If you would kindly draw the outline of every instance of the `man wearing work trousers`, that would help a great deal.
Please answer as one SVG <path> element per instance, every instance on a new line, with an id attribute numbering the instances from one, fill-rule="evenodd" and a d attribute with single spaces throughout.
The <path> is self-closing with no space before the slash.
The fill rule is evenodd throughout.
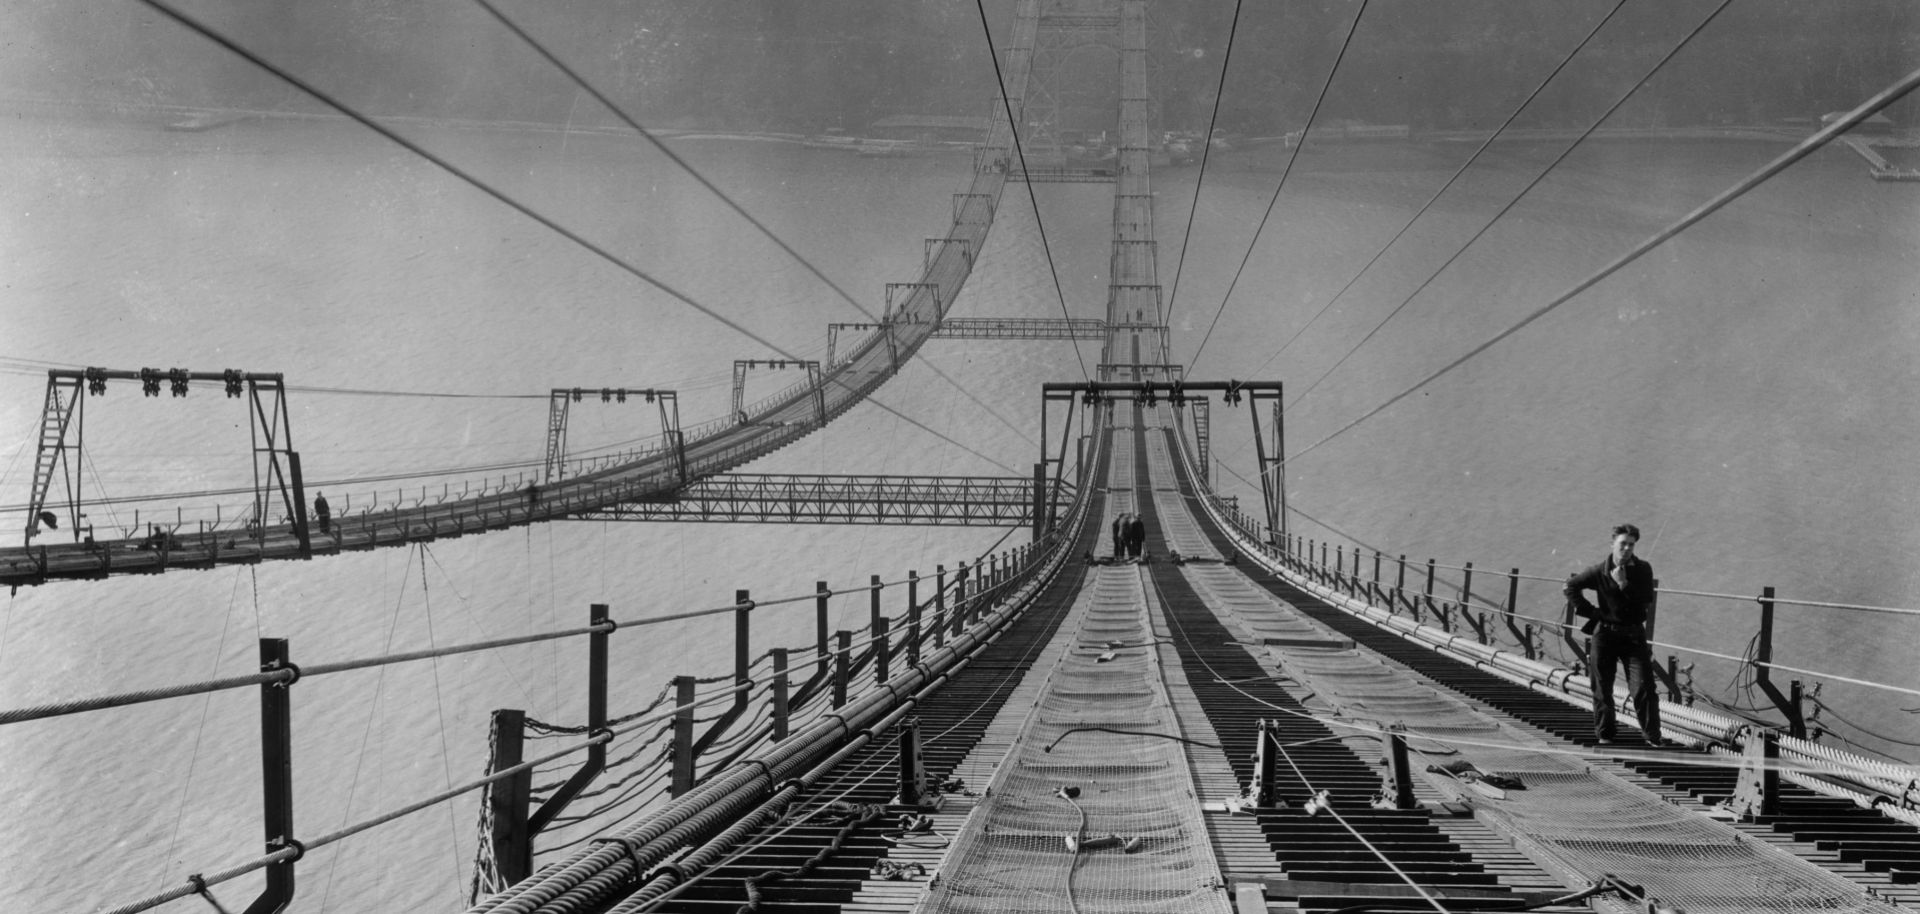
<path id="1" fill-rule="evenodd" d="M 1626 668 L 1628 687 L 1637 722 L 1649 745 L 1666 745 L 1661 733 L 1659 704 L 1646 628 L 1648 613 L 1654 598 L 1654 575 L 1651 565 L 1634 554 L 1641 531 L 1631 523 L 1614 527 L 1611 550 L 1607 559 L 1570 576 L 1563 591 L 1577 614 L 1587 619 L 1582 631 L 1591 636 L 1589 649 L 1595 734 L 1602 746 L 1615 742 L 1617 735 L 1614 689 L 1616 662 Z M 1591 590 L 1597 598 L 1590 603 L 1584 592 Z"/>

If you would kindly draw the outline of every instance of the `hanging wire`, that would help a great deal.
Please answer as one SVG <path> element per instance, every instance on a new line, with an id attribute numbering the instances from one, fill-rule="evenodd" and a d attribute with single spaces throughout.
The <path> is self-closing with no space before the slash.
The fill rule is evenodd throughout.
<path id="1" fill-rule="evenodd" d="M 1623 8 L 1627 0 L 1617 0 L 1613 8 L 1597 21 L 1584 38 L 1536 86 L 1529 94 L 1459 167 L 1454 173 L 1384 245 L 1304 324 L 1284 343 L 1270 355 L 1251 373 L 1257 376 L 1348 292 L 1477 161 L 1551 83 Z M 1318 380 L 1294 399 L 1296 404 L 1318 384 Z M 1333 372 L 1331 368 L 1322 374 L 1320 380 Z"/>
<path id="2" fill-rule="evenodd" d="M 1621 107 L 1698 35 L 1730 4 L 1732 0 L 1722 0 L 1721 4 L 1671 49 L 1638 81 L 1623 93 L 1591 124 L 1549 163 L 1523 188 L 1504 205 L 1475 233 L 1411 292 L 1302 393 L 1294 398 L 1287 408 L 1294 408 L 1315 388 L 1330 375 L 1423 292 L 1515 207 Z"/>
<path id="3" fill-rule="evenodd" d="M 367 751 L 384 687 L 387 669 L 383 666 L 376 680 L 375 690 L 368 704 L 367 717 L 345 800 L 341 805 L 343 826 L 350 820 L 352 804 L 366 759 Z M 403 567 L 403 576 L 395 603 L 384 650 L 390 653 L 396 635 L 413 564 L 410 557 Z M 319 910 L 322 914 L 326 911 L 335 875 L 339 872 L 345 852 L 344 847 L 335 857 L 333 866 L 329 867 L 326 881 L 323 888 Z"/>
<path id="4" fill-rule="evenodd" d="M 975 0 L 986 41 L 988 53 L 992 63 L 1001 102 L 1007 116 L 1011 140 L 1020 162 L 1024 182 L 1063 318 L 1071 319 L 1045 230 L 1020 137 L 1018 120 L 1014 116 L 998 57 L 997 50 L 984 8 L 983 0 Z M 1077 339 L 1068 336 L 1084 379 L 1091 382 Z"/>
<path id="5" fill-rule="evenodd" d="M 1195 187 L 1173 282 L 1161 323 L 1170 325 L 1189 244 L 1212 147 L 1212 141 L 1222 102 L 1243 0 L 1236 0 L 1214 101 L 1208 124 L 1207 132 L 1203 139 L 1201 162 L 1196 177 Z"/>
<path id="6" fill-rule="evenodd" d="M 445 789 L 451 789 L 454 783 L 451 776 L 451 751 L 447 739 L 447 722 L 444 704 L 444 694 L 439 671 L 439 659 L 436 655 L 430 661 L 433 676 Z M 426 564 L 430 549 L 428 543 L 422 542 L 418 551 L 422 583 L 423 604 L 430 649 L 438 650 L 434 628 L 429 582 Z M 458 848 L 460 834 L 453 803 L 446 804 L 451 836 L 450 847 L 455 868 L 454 883 L 457 887 L 462 882 L 461 859 Z M 436 557 L 435 566 L 439 565 Z"/>
<path id="7" fill-rule="evenodd" d="M 1193 357 L 1188 363 L 1190 368 L 1196 366 L 1249 261 L 1258 241 L 1274 210 L 1284 185 L 1299 154 L 1306 144 L 1315 121 L 1368 7 L 1368 0 L 1362 0 L 1318 94 L 1301 132 L 1301 136 L 1288 158 L 1274 192 L 1233 276 L 1228 288 Z"/>
<path id="8" fill-rule="evenodd" d="M 205 735 L 207 720 L 213 695 L 209 692 L 203 701 L 203 707 L 190 756 L 189 768 L 181 785 L 181 806 L 162 860 L 163 867 L 167 866 L 173 855 L 188 807 L 189 793 L 197 765 L 199 753 Z M 237 606 L 240 593 L 241 576 L 236 574 L 216 651 L 211 676 L 217 676 L 224 653 L 224 647 L 231 625 L 233 612 Z"/>
<path id="9" fill-rule="evenodd" d="M 1314 450 L 1380 413 L 1524 328 L 1723 207 L 1824 145 L 1834 137 L 1908 94 L 1920 84 L 1920 69 L 1910 73 L 1733 186 L 1642 242 L 1607 265 L 1515 323 L 1424 378 L 1286 460 L 1292 460 Z M 1731 1 L 1723 0 L 1715 15 Z"/>

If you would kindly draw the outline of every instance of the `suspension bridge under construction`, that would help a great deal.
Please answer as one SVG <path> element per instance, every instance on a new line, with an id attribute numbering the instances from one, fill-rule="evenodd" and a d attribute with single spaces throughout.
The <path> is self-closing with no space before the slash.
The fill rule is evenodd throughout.
<path id="1" fill-rule="evenodd" d="M 230 689 L 257 689 L 261 700 L 264 855 L 223 868 L 215 862 L 114 912 L 258 891 L 247 912 L 285 910 L 305 854 L 468 792 L 485 796 L 471 912 L 1236 912 L 1484 911 L 1897 912 L 1920 906 L 1920 770 L 1830 748 L 1809 738 L 1800 690 L 1772 684 L 1770 591 L 1751 665 L 1780 721 L 1692 705 L 1666 671 L 1661 742 L 1628 727 L 1604 744 L 1592 733 L 1592 679 L 1547 657 L 1548 638 L 1587 658 L 1571 624 L 1523 624 L 1515 569 L 1504 606 L 1460 595 L 1436 593 L 1433 562 L 1419 566 L 1295 535 L 1286 526 L 1280 381 L 1191 378 L 1170 360 L 1153 225 L 1153 139 L 1144 0 L 1022 0 L 1001 56 L 1003 94 L 943 233 L 927 240 L 919 278 L 891 286 L 878 321 L 833 326 L 826 360 L 736 363 L 731 414 L 682 428 L 676 391 L 589 387 L 552 390 L 542 472 L 509 485 L 324 517 L 311 516 L 279 374 L 94 368 L 50 372 L 24 545 L 0 551 L 0 583 L 21 586 L 282 560 L 309 560 L 564 519 L 989 525 L 1030 529 L 1032 542 L 935 576 L 818 595 L 817 642 L 754 653 L 751 599 L 701 614 L 734 622 L 735 666 L 707 680 L 679 676 L 652 706 L 617 716 L 609 706 L 607 643 L 663 619 L 618 620 L 596 605 L 582 628 L 361 660 L 292 663 L 285 640 L 262 639 L 259 674 L 0 712 L 0 726 Z M 563 726 L 496 711 L 487 777 L 332 833 L 310 834 L 292 820 L 291 706 L 311 677 L 540 641 L 586 642 L 588 719 Z M 1098 340 L 1097 374 L 1037 390 L 1044 430 L 1032 477 L 794 476 L 735 472 L 833 422 L 939 338 Z M 83 538 L 79 478 L 86 398 L 129 380 L 153 396 L 212 382 L 248 404 L 256 440 L 253 503 L 236 517 Z M 1113 184 L 1109 298 L 1104 319 L 948 319 L 1012 181 L 1046 177 Z M 1073 169 L 1039 154 L 1016 129 L 1048 103 L 1035 58 L 1085 40 L 1117 51 L 1117 157 L 1111 168 Z M 567 454 L 571 405 L 616 396 L 655 403 L 663 432 L 652 448 L 586 464 Z M 1262 504 L 1248 511 L 1213 491 L 1210 430 L 1245 405 L 1251 423 Z M 541 842 L 561 816 L 630 782 L 651 785 L 587 841 L 556 849 Z M 744 397 L 747 377 L 774 367 L 801 371 L 803 380 L 757 402 Z M 872 600 L 862 631 L 828 631 L 829 599 Z M 1124 515 L 1144 520 L 1142 556 L 1122 556 L 1111 535 Z"/>

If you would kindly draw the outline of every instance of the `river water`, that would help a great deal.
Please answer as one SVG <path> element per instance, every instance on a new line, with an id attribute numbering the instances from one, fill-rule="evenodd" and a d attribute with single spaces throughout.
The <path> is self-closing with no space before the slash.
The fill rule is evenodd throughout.
<path id="1" fill-rule="evenodd" d="M 1899 606 L 1916 591 L 1920 373 L 1914 188 L 1872 183 L 1851 153 L 1827 150 L 1574 301 L 1348 432 L 1340 428 L 1457 357 L 1783 148 L 1766 142 L 1638 141 L 1580 152 L 1323 382 L 1313 385 L 1556 151 L 1517 144 L 1447 197 L 1346 297 L 1301 329 L 1456 167 L 1467 146 L 1309 148 L 1248 255 L 1282 165 L 1270 150 L 1210 162 L 1185 258 L 1180 253 L 1197 170 L 1158 173 L 1156 217 L 1176 355 L 1198 378 L 1279 378 L 1290 385 L 1287 437 L 1296 532 L 1484 570 L 1474 592 L 1500 600 L 1492 570 L 1554 578 L 1601 556 L 1612 523 L 1634 520 L 1667 588 Z M 867 318 L 640 142 L 597 134 L 411 127 L 428 147 L 779 348 L 775 353 L 366 132 L 337 121 L 252 121 L 192 134 L 140 119 L 17 116 L 0 125 L 5 281 L 0 372 L 0 505 L 26 501 L 46 364 L 283 371 L 304 471 L 344 511 L 418 482 L 335 482 L 380 474 L 539 460 L 545 440 L 545 391 L 554 386 L 675 388 L 688 425 L 726 412 L 732 359 L 822 355 L 826 323 Z M 323 560 L 26 589 L 0 611 L 0 706 L 13 707 L 254 670 L 257 637 L 288 637 L 295 661 L 318 662 L 572 626 L 598 601 L 623 620 L 730 603 L 737 588 L 764 600 L 971 560 L 1002 537 L 988 529 L 566 523 Z M 0 895 L 8 909 L 77 910 L 117 904 L 259 853 L 256 697 L 245 690 L 0 728 Z M 584 716 L 583 645 L 568 642 L 311 679 L 295 690 L 297 833 L 318 834 L 377 815 L 482 773 L 491 708 L 571 723 Z M 765 141 L 689 137 L 673 147 L 874 314 L 886 283 L 914 280 L 926 237 L 941 235 L 970 161 L 960 154 L 883 161 Z M 1060 343 L 936 342 L 880 396 L 831 427 L 753 468 L 776 472 L 1018 474 L 1038 457 L 1040 382 L 1077 379 L 1099 354 Z M 87 403 L 90 495 L 225 488 L 249 481 L 245 408 L 212 389 L 148 400 L 128 381 Z M 1013 189 L 955 315 L 1101 316 L 1106 278 L 1108 187 L 1043 186 L 1040 215 Z M 471 796 L 314 852 L 301 863 L 296 910 L 459 910 L 475 846 Z M 1780 661 L 1915 688 L 1909 618 L 1783 606 Z M 732 647 L 726 626 L 685 623 L 616 634 L 614 713 L 645 703 L 673 673 L 717 673 Z M 1754 630 L 1753 603 L 1669 594 L 1662 602 L 1661 641 L 1737 656 Z M 650 406 L 575 408 L 569 445 L 577 452 L 658 433 Z M 1848 720 L 1908 740 L 1916 737 L 1900 695 L 1829 684 L 1822 694 Z M 1243 414 L 1214 406 L 1215 450 L 1231 473 L 1254 476 Z M 756 614 L 755 649 L 809 640 L 804 603 Z M 1743 704 L 1727 664 L 1703 658 L 1694 676 L 1703 691 Z M 1529 582 L 1522 609 L 1539 618 L 1558 610 L 1552 585 Z M 90 509 L 94 526 L 134 526 L 131 505 Z M 865 601 L 839 598 L 836 624 L 861 625 Z M 765 371 L 751 376 L 749 398 L 795 380 Z M 257 885 L 245 878 L 215 892 L 232 908 Z"/>

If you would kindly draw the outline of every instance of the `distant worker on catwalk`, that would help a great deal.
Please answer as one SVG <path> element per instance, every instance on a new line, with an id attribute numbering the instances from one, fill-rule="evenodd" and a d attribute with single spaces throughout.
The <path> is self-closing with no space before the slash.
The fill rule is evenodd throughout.
<path id="1" fill-rule="evenodd" d="M 329 504 L 322 493 L 316 493 L 313 506 L 318 525 L 322 534 L 330 534 L 330 527 L 331 517 Z"/>
<path id="2" fill-rule="evenodd" d="M 1612 547 L 1606 560 L 1571 575 L 1563 589 L 1576 614 L 1587 619 L 1581 632 L 1591 635 L 1589 653 L 1595 735 L 1602 745 L 1613 743 L 1617 736 L 1614 690 L 1615 663 L 1625 666 L 1629 692 L 1639 727 L 1650 745 L 1663 746 L 1659 704 L 1652 667 L 1652 655 L 1645 624 L 1654 598 L 1654 573 L 1650 564 L 1635 555 L 1640 532 L 1634 524 L 1622 524 L 1613 528 Z M 1592 590 L 1597 598 L 1590 603 L 1583 592 Z"/>
<path id="3" fill-rule="evenodd" d="M 1115 517 L 1111 527 L 1114 559 L 1123 558 L 1126 554 L 1129 514 L 1121 513 Z"/>
<path id="4" fill-rule="evenodd" d="M 1129 516 L 1126 538 L 1129 558 L 1137 559 L 1141 557 L 1146 535 L 1144 520 L 1138 515 L 1134 514 Z"/>

